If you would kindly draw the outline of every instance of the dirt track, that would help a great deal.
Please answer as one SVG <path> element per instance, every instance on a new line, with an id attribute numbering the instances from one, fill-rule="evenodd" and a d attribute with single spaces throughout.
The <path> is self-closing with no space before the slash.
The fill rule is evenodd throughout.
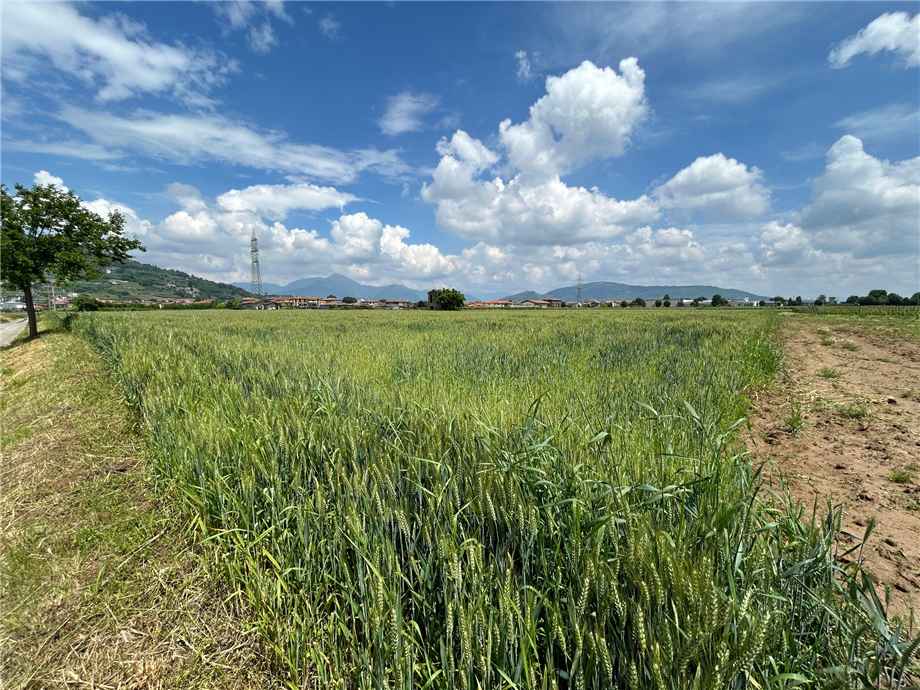
<path id="1" fill-rule="evenodd" d="M 818 322 L 807 317 L 790 317 L 785 327 L 785 377 L 780 387 L 755 401 L 750 442 L 755 459 L 768 461 L 766 472 L 770 483 L 777 487 L 784 480 L 793 494 L 809 507 L 817 498 L 819 510 L 824 507 L 828 498 L 844 507 L 844 541 L 858 543 L 872 518 L 877 524 L 863 555 L 868 570 L 878 578 L 880 594 L 889 586 L 894 611 L 903 613 L 911 607 L 920 614 L 920 342 L 846 326 Z"/>
<path id="2" fill-rule="evenodd" d="M 0 324 L 0 347 L 4 347 L 10 344 L 15 337 L 26 327 L 26 319 L 22 319 Z"/>

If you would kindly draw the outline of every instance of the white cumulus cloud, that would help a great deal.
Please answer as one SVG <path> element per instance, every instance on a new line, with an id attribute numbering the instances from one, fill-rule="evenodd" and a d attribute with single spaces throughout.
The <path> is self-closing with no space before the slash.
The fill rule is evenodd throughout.
<path id="1" fill-rule="evenodd" d="M 549 76 L 546 81 L 546 94 L 531 107 L 529 119 L 514 125 L 509 118 L 500 123 L 499 135 L 512 165 L 524 174 L 546 177 L 570 172 L 593 160 L 621 155 L 638 125 L 645 119 L 649 111 L 644 88 L 645 74 L 635 58 L 626 58 L 619 63 L 619 74 L 609 66 L 601 68 L 588 61 L 560 76 Z"/>
<path id="2" fill-rule="evenodd" d="M 825 171 L 814 183 L 814 198 L 801 212 L 801 226 L 809 233 L 815 246 L 828 251 L 849 252 L 856 256 L 914 255 L 916 261 L 920 231 L 920 157 L 894 162 L 878 159 L 865 151 L 861 139 L 845 134 L 828 150 Z"/>
<path id="3" fill-rule="evenodd" d="M 762 181 L 762 173 L 755 167 L 750 167 L 721 153 L 700 157 L 655 190 L 654 197 L 663 208 L 683 210 L 696 213 L 711 219 L 735 220 L 758 217 L 767 211 L 769 206 L 769 193 Z"/>
<path id="4" fill-rule="evenodd" d="M 617 237 L 629 229 L 654 220 L 659 213 L 655 204 L 647 197 L 622 201 L 611 198 L 594 189 L 569 186 L 557 177 L 532 184 L 519 175 L 506 182 L 499 178 L 488 180 L 474 180 L 475 167 L 450 156 L 444 156 L 435 170 L 431 184 L 423 187 L 422 198 L 436 205 L 438 225 L 471 239 L 528 244 L 572 244 L 597 239 Z"/>
<path id="5" fill-rule="evenodd" d="M 436 147 L 441 157 L 430 182 L 422 187 L 422 198 L 435 205 L 439 225 L 464 237 L 494 243 L 512 243 L 520 245 L 568 245 L 616 237 L 656 219 L 660 213 L 654 201 L 645 196 L 632 200 L 617 200 L 596 189 L 567 185 L 560 176 L 595 159 L 621 155 L 632 131 L 647 113 L 644 91 L 644 74 L 633 57 L 620 61 L 620 74 L 608 67 L 600 68 L 587 61 L 561 76 L 547 78 L 545 95 L 531 107 L 528 120 L 516 125 L 505 119 L 499 126 L 499 141 L 508 162 L 501 167 L 511 176 L 487 178 L 485 173 L 500 164 L 500 155 L 461 129 L 449 139 L 443 138 Z"/>
<path id="6" fill-rule="evenodd" d="M 52 174 L 45 170 L 39 170 L 34 174 L 33 179 L 35 185 L 54 185 L 67 192 L 69 188 L 64 185 L 63 179 Z"/>

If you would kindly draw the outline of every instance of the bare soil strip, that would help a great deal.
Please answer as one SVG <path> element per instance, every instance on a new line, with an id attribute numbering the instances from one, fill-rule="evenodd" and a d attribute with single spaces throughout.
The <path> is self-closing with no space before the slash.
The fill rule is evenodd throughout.
<path id="1" fill-rule="evenodd" d="M 175 516 L 151 492 L 143 469 L 141 445 L 125 406 L 95 356 L 84 343 L 66 334 L 49 334 L 1 353 L 0 421 L 2 428 L 0 471 L 0 644 L 0 676 L 4 688 L 260 688 L 273 686 L 254 636 L 246 633 L 240 613 L 208 573 L 202 556 L 191 548 Z"/>
<path id="2" fill-rule="evenodd" d="M 865 566 L 878 579 L 880 596 L 890 591 L 892 612 L 906 614 L 911 608 L 920 615 L 920 341 L 899 334 L 833 322 L 822 322 L 810 316 L 792 316 L 786 319 L 784 338 L 785 374 L 781 384 L 758 399 L 751 417 L 750 445 L 756 460 L 767 461 L 765 471 L 772 486 L 786 485 L 792 494 L 809 507 L 816 502 L 819 511 L 825 509 L 828 500 L 843 507 L 844 543 L 857 544 L 873 519 L 876 524 L 863 555 Z"/>

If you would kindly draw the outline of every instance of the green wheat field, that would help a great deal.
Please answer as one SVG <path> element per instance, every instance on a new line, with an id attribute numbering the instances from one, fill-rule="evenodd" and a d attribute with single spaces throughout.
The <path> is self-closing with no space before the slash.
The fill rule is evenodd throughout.
<path id="1" fill-rule="evenodd" d="M 742 440 L 750 393 L 772 382 L 781 365 L 775 312 L 685 310 L 665 314 L 631 310 L 488 313 L 400 312 L 195 312 L 82 314 L 71 327 L 101 350 L 140 418 L 158 485 L 180 502 L 293 688 L 736 688 L 847 687 L 900 675 L 911 652 L 862 575 L 835 562 L 837 516 L 820 505 L 816 515 L 763 488 Z"/>

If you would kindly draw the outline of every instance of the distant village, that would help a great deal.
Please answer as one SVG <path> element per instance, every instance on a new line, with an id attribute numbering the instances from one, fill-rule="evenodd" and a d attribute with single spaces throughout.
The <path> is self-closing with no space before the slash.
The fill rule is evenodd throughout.
<path id="1" fill-rule="evenodd" d="M 306 309 L 373 309 L 378 310 L 439 309 L 434 296 L 439 290 L 429 291 L 427 300 L 388 299 L 384 298 L 368 299 L 354 297 L 287 295 L 248 296 L 220 299 L 203 299 L 197 288 L 167 283 L 164 287 L 176 290 L 177 296 L 154 296 L 129 299 L 108 299 L 77 292 L 56 293 L 51 285 L 38 286 L 34 289 L 36 310 L 45 310 L 92 309 L 206 309 L 215 308 L 253 310 Z M 564 300 L 547 296 L 512 299 L 473 300 L 463 303 L 463 308 L 477 310 L 512 309 L 615 308 L 730 307 L 746 308 L 837 304 L 837 300 L 822 295 L 815 299 L 790 298 L 756 299 L 725 298 L 717 294 L 709 297 L 701 296 L 692 299 L 673 298 L 666 294 L 658 298 Z M 7 294 L 0 301 L 0 311 L 11 312 L 26 310 L 22 294 Z M 871 293 L 867 298 L 849 297 L 846 304 L 884 304 L 888 301 Z M 114 286 L 127 282 L 110 278 L 107 282 Z M 909 301 L 914 304 L 916 296 Z"/>
<path id="2" fill-rule="evenodd" d="M 311 309 L 373 309 L 382 310 L 427 309 L 437 308 L 432 299 L 417 301 L 398 299 L 365 299 L 350 297 L 288 295 L 238 298 L 227 300 L 202 299 L 195 297 L 155 297 L 133 300 L 91 299 L 74 292 L 53 296 L 49 293 L 36 300 L 36 310 L 49 310 L 78 308 L 81 299 L 90 299 L 101 308 L 136 308 L 155 309 L 172 308 L 203 309 L 217 307 L 248 310 Z M 712 298 L 679 299 L 671 300 L 665 295 L 661 299 L 647 300 L 639 298 L 632 300 L 594 300 L 568 301 L 549 297 L 531 298 L 518 300 L 502 299 L 469 301 L 463 306 L 467 309 L 537 309 L 592 308 L 700 307 L 713 305 Z M 717 306 L 752 307 L 778 305 L 772 300 L 759 301 L 730 299 L 720 300 L 716 295 Z M 21 295 L 11 295 L 0 302 L 0 311 L 17 311 L 26 309 Z"/>

